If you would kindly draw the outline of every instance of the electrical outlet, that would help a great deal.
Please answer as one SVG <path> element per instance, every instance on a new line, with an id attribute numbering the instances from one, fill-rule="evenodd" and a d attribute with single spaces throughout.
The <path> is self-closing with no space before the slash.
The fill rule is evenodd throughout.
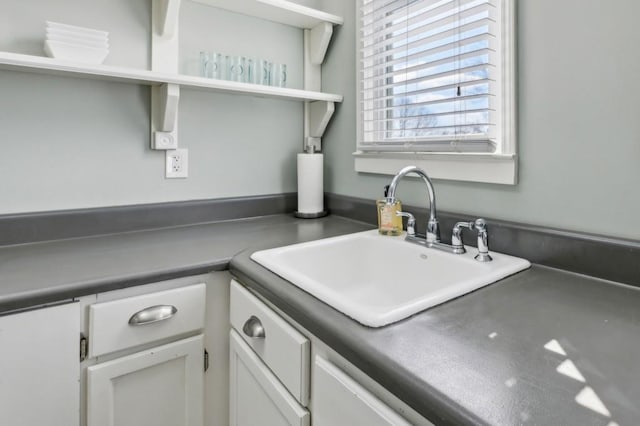
<path id="1" fill-rule="evenodd" d="M 188 149 L 181 148 L 183 149 L 169 150 L 166 151 L 166 163 L 165 178 L 188 178 Z"/>

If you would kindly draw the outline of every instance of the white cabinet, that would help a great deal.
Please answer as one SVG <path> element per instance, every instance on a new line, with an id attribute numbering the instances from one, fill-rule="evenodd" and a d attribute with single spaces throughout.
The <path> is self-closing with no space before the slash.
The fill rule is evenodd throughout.
<path id="1" fill-rule="evenodd" d="M 280 317 L 280 316 L 237 283 L 233 283 L 230 290 L 230 321 L 232 326 L 238 334 L 253 350 L 267 367 L 275 374 L 285 387 L 302 405 L 306 406 L 309 401 L 310 341 Z M 262 330 L 262 336 L 254 335 L 256 327 Z"/>
<path id="2" fill-rule="evenodd" d="M 91 304 L 88 308 L 89 365 L 86 369 L 86 426 L 137 426 L 141 424 L 153 424 L 159 426 L 202 426 L 204 422 L 204 339 L 206 287 L 202 282 L 181 287 Z M 111 299 L 98 294 L 97 299 Z"/>
<path id="3" fill-rule="evenodd" d="M 313 385 L 314 405 L 313 409 L 314 421 L 314 426 L 333 426 L 341 424 L 348 425 L 360 424 L 370 426 L 410 426 L 408 422 L 361 385 L 329 361 L 317 356 L 314 363 L 314 374 Z"/>
<path id="4" fill-rule="evenodd" d="M 74 426 L 79 424 L 79 379 L 80 369 L 78 353 L 78 345 L 80 333 L 80 317 L 78 303 L 63 304 L 0 317 L 0 424 L 15 426 L 54 425 Z"/>
<path id="5" fill-rule="evenodd" d="M 427 420 L 420 416 L 370 378 L 345 361 L 322 342 L 296 324 L 291 323 L 237 282 L 232 281 L 230 292 L 231 351 L 230 370 L 230 417 L 232 426 L 266 425 L 270 426 L 307 425 L 312 422 L 314 426 L 363 425 L 372 426 L 404 426 L 412 424 L 431 425 Z M 349 366 L 349 372 L 339 368 L 327 359 L 340 359 L 339 366 Z M 309 364 L 313 354 L 315 360 L 312 372 Z M 404 418 L 407 413 L 411 416 L 411 423 Z"/>
<path id="6" fill-rule="evenodd" d="M 137 426 L 145 424 L 152 424 L 156 426 L 201 426 L 203 422 L 203 335 L 193 337 L 164 345 L 89 367 L 87 374 L 87 404 L 88 426 Z"/>
<path id="7" fill-rule="evenodd" d="M 309 403 L 310 375 L 310 341 L 237 282 L 232 281 L 230 292 L 230 321 L 232 328 L 230 336 L 230 426 L 252 426 L 257 424 L 271 426 L 308 426 L 310 422 L 310 413 L 305 407 Z"/>
<path id="8" fill-rule="evenodd" d="M 242 339 L 233 329 L 230 336 L 230 426 L 308 426 L 310 422 L 309 412 L 297 402 L 271 371 Z"/>

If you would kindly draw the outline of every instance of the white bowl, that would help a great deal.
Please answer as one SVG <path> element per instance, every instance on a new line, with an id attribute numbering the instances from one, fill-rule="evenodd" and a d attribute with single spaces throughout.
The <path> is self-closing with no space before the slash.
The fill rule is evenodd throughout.
<path id="1" fill-rule="evenodd" d="M 109 53 L 109 49 L 96 48 L 73 44 L 50 40 L 45 41 L 44 49 L 46 54 L 51 57 L 65 60 L 93 64 L 101 64 Z"/>
<path id="2" fill-rule="evenodd" d="M 85 39 L 78 39 L 71 37 L 64 36 L 58 35 L 48 34 L 46 40 L 71 44 L 101 49 L 109 49 L 109 42 L 96 42 L 91 40 Z"/>
<path id="3" fill-rule="evenodd" d="M 63 37 L 81 41 L 91 42 L 95 43 L 108 44 L 108 37 L 94 36 L 90 35 L 86 35 L 65 30 L 61 29 L 53 28 L 46 28 L 46 36 L 50 39 L 56 37 Z"/>
<path id="4" fill-rule="evenodd" d="M 108 38 L 108 32 L 106 31 L 98 30 L 90 28 L 83 27 L 66 24 L 59 23 L 50 21 L 46 21 L 47 27 L 49 29 L 61 29 L 67 31 L 73 32 L 82 35 L 86 35 L 90 36 Z"/>

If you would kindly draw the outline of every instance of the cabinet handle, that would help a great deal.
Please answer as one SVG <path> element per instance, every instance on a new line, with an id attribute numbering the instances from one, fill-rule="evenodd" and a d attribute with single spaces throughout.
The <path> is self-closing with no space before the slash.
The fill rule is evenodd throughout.
<path id="1" fill-rule="evenodd" d="M 243 331 L 248 337 L 255 338 L 265 338 L 265 331 L 262 325 L 260 320 L 255 316 L 251 316 L 245 323 L 243 327 Z"/>
<path id="2" fill-rule="evenodd" d="M 177 307 L 170 305 L 156 305 L 144 309 L 133 314 L 129 320 L 129 324 L 133 326 L 139 326 L 166 320 L 174 316 L 177 312 Z"/>

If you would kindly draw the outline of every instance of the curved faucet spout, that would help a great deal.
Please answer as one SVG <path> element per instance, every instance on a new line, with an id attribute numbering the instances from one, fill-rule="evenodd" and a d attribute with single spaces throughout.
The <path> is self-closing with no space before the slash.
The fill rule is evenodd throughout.
<path id="1" fill-rule="evenodd" d="M 395 195 L 397 187 L 401 179 L 408 174 L 413 173 L 421 177 L 427 186 L 429 201 L 429 211 L 430 209 L 429 220 L 427 226 L 427 233 L 426 238 L 427 242 L 440 242 L 440 237 L 439 226 L 437 218 L 436 207 L 435 191 L 432 183 L 425 171 L 415 166 L 407 166 L 398 172 L 394 177 L 389 187 L 387 198 L 387 202 L 391 203 L 395 202 Z"/>

